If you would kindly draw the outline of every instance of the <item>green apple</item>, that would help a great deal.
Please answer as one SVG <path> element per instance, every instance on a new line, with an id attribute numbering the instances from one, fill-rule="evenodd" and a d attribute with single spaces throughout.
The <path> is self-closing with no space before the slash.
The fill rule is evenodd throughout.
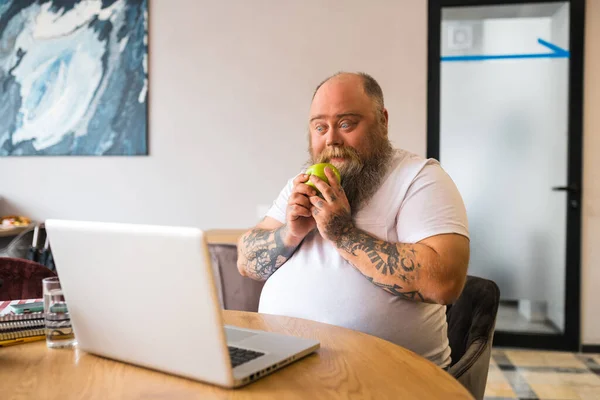
<path id="1" fill-rule="evenodd" d="M 324 181 L 324 182 L 329 183 L 328 179 L 324 171 L 326 167 L 329 167 L 334 173 L 339 184 L 341 182 L 341 178 L 340 174 L 338 170 L 334 165 L 327 163 L 318 163 L 320 164 L 315 164 L 311 166 L 306 170 L 305 174 L 309 175 L 314 175 L 318 177 Z M 314 184 L 309 180 L 306 184 L 318 190 Z"/>

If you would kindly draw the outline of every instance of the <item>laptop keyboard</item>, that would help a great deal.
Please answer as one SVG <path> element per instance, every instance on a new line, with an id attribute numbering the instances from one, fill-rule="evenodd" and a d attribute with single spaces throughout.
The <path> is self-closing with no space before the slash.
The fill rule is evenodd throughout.
<path id="1" fill-rule="evenodd" d="M 232 367 L 235 367 L 250 361 L 264 355 L 264 353 L 252 351 L 250 350 L 228 346 L 229 353 L 232 365 Z"/>

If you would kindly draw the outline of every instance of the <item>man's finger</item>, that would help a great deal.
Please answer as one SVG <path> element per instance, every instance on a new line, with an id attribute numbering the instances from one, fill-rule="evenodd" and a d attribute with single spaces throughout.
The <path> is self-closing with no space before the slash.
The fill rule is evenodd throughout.
<path id="1" fill-rule="evenodd" d="M 337 177 L 333 171 L 330 167 L 326 167 L 324 170 L 326 176 L 327 176 L 329 184 L 334 190 L 336 190 L 340 188 L 340 183 L 338 183 Z"/>
<path id="2" fill-rule="evenodd" d="M 321 193 L 326 201 L 328 202 L 332 202 L 334 200 L 332 199 L 333 193 L 332 188 L 326 183 L 318 177 L 314 175 L 310 175 L 310 180 L 316 187 Z"/>
<path id="3" fill-rule="evenodd" d="M 317 196 L 311 196 L 309 199 L 311 204 L 315 207 L 319 209 L 322 209 L 325 205 L 325 200 Z"/>
<path id="4" fill-rule="evenodd" d="M 289 205 L 297 204 L 301 206 L 303 206 L 307 208 L 310 208 L 311 204 L 307 196 L 304 195 L 299 193 L 295 193 L 290 196 L 289 202 L 288 200 Z"/>
<path id="5" fill-rule="evenodd" d="M 288 206 L 288 213 L 289 211 L 291 217 L 299 217 L 297 216 L 306 217 L 311 217 L 312 215 L 309 209 L 305 207 L 295 204 L 293 204 Z"/>
<path id="6" fill-rule="evenodd" d="M 307 182 L 309 177 L 307 174 L 299 174 L 293 181 L 294 188 L 298 184 Z"/>
<path id="7" fill-rule="evenodd" d="M 312 196 L 316 195 L 316 190 L 310 186 L 304 183 L 297 183 L 294 188 L 294 192 L 303 194 L 304 195 L 308 196 Z"/>

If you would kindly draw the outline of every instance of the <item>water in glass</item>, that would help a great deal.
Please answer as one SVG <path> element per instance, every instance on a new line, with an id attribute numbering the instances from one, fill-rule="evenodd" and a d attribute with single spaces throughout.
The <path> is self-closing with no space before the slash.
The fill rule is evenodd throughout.
<path id="1" fill-rule="evenodd" d="M 71 324 L 70 317 L 64 297 L 62 289 L 50 289 L 44 294 L 45 316 L 46 326 L 45 326 L 47 346 L 51 348 L 66 348 L 73 347 L 76 343 L 74 333 Z"/>

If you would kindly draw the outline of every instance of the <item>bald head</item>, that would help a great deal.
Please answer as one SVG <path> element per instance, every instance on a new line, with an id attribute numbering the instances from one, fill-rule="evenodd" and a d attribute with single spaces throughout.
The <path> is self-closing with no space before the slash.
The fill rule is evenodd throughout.
<path id="1" fill-rule="evenodd" d="M 323 86 L 327 87 L 328 84 L 335 85 L 344 85 L 353 86 L 355 90 L 359 90 L 371 100 L 376 113 L 382 112 L 384 108 L 384 99 L 383 92 L 378 82 L 373 77 L 368 74 L 360 72 L 358 73 L 339 72 L 322 81 L 316 88 L 313 94 L 313 100 L 319 91 Z"/>

